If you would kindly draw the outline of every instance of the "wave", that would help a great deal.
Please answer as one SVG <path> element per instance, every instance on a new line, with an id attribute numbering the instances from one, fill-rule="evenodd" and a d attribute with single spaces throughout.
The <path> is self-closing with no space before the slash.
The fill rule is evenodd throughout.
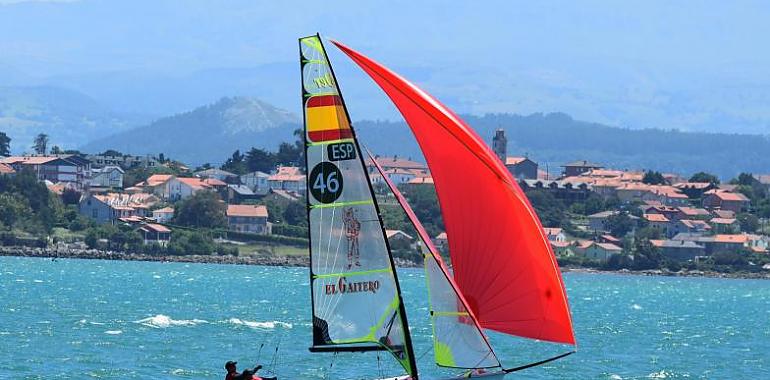
<path id="1" fill-rule="evenodd" d="M 226 322 L 233 324 L 246 326 L 251 328 L 264 329 L 273 329 L 279 327 L 289 329 L 293 328 L 293 324 L 280 321 L 266 321 L 262 322 L 258 321 L 250 321 L 242 320 L 238 318 L 231 318 Z"/>
<path id="2" fill-rule="evenodd" d="M 208 323 L 208 321 L 199 319 L 185 320 L 177 320 L 165 315 L 159 314 L 154 316 L 142 319 L 136 321 L 134 322 L 145 326 L 155 328 L 165 328 L 177 326 L 193 326 L 204 323 Z"/>
<path id="3" fill-rule="evenodd" d="M 118 335 L 124 333 L 120 330 L 109 330 L 104 332 L 106 333 L 104 334 L 113 335 Z"/>

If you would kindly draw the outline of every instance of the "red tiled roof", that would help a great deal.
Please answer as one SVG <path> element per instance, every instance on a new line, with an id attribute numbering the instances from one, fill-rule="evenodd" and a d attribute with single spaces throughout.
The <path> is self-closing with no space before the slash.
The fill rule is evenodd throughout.
<path id="1" fill-rule="evenodd" d="M 421 163 L 402 158 L 392 157 L 379 156 L 374 159 L 379 163 L 381 167 L 386 168 L 418 169 L 425 169 L 426 165 Z M 367 166 L 374 166 L 370 159 L 368 157 L 366 160 Z"/>
<path id="2" fill-rule="evenodd" d="M 520 163 L 528 159 L 527 157 L 506 157 L 505 164 L 506 165 L 515 165 Z"/>
<path id="3" fill-rule="evenodd" d="M 611 251 L 622 251 L 622 248 L 614 244 L 610 243 L 594 243 L 598 246 L 606 250 Z"/>
<path id="4" fill-rule="evenodd" d="M 153 211 L 153 213 L 174 213 L 174 208 L 170 207 L 163 207 L 165 208 L 158 209 Z"/>
<path id="5" fill-rule="evenodd" d="M 44 164 L 48 162 L 56 160 L 60 158 L 64 158 L 66 157 L 50 156 L 12 156 L 0 158 L 0 163 L 9 164 L 14 164 L 19 163 L 24 165 L 28 164 L 33 165 L 37 165 Z"/>
<path id="6" fill-rule="evenodd" d="M 279 167 L 276 173 L 268 177 L 268 181 L 285 181 L 292 182 L 303 181 L 305 180 L 305 176 L 301 174 L 300 168 L 296 167 Z"/>
<path id="7" fill-rule="evenodd" d="M 145 181 L 146 185 L 152 187 L 157 186 L 164 183 L 174 176 L 173 175 L 165 174 L 156 174 L 152 175 Z"/>
<path id="8" fill-rule="evenodd" d="M 436 236 L 435 239 L 438 240 L 447 240 L 447 236 L 446 232 L 442 232 Z"/>
<path id="9" fill-rule="evenodd" d="M 743 234 L 718 234 L 713 237 L 714 242 L 721 243 L 727 243 L 742 244 L 748 242 L 748 237 Z"/>
<path id="10" fill-rule="evenodd" d="M 551 236 L 557 235 L 563 231 L 563 229 L 561 228 L 554 228 L 544 227 L 543 229 L 546 235 Z"/>
<path id="11" fill-rule="evenodd" d="M 665 223 L 670 221 L 662 214 L 644 214 L 643 217 L 647 220 L 651 222 L 661 222 Z"/>
<path id="12" fill-rule="evenodd" d="M 427 177 L 416 177 L 411 179 L 406 183 L 411 184 L 434 184 L 433 178 L 429 176 Z"/>
<path id="13" fill-rule="evenodd" d="M 203 180 L 204 183 L 211 186 L 227 186 L 227 183 L 216 178 L 208 178 Z"/>
<path id="14" fill-rule="evenodd" d="M 203 180 L 199 178 L 176 178 L 178 181 L 186 185 L 196 189 L 201 189 L 208 188 L 212 187 L 204 180 Z"/>
<path id="15" fill-rule="evenodd" d="M 149 223 L 141 227 L 144 229 L 148 229 L 157 232 L 162 233 L 167 232 L 171 232 L 171 230 L 164 226 L 159 224 Z"/>
<path id="16" fill-rule="evenodd" d="M 15 170 L 13 168 L 6 164 L 2 163 L 0 163 L 0 174 L 11 174 L 15 173 Z"/>
<path id="17" fill-rule="evenodd" d="M 735 193 L 723 190 L 714 189 L 706 192 L 705 194 L 709 195 L 713 195 L 717 197 L 723 201 L 735 201 L 746 202 L 750 200 L 744 195 L 740 193 Z"/>
<path id="18" fill-rule="evenodd" d="M 386 237 L 389 239 L 395 237 L 393 236 L 402 235 L 410 239 L 413 237 L 400 230 L 388 230 L 390 229 L 386 230 Z"/>
<path id="19" fill-rule="evenodd" d="M 268 217 L 268 212 L 266 206 L 260 205 L 228 205 L 227 210 L 227 216 L 254 217 Z"/>

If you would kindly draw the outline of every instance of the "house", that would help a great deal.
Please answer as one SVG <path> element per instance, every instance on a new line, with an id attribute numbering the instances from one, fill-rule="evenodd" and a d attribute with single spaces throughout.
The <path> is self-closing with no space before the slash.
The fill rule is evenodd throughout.
<path id="1" fill-rule="evenodd" d="M 247 200 L 252 200 L 258 198 L 257 194 L 254 193 L 248 186 L 244 185 L 235 185 L 231 184 L 227 186 L 227 191 L 226 198 L 228 203 L 242 203 Z"/>
<path id="2" fill-rule="evenodd" d="M 240 183 L 250 188 L 254 194 L 261 195 L 267 195 L 270 189 L 268 182 L 269 174 L 258 171 L 254 172 L 248 173 L 240 176 Z"/>
<path id="3" fill-rule="evenodd" d="M 262 234 L 271 234 L 271 224 L 267 221 L 268 217 L 268 211 L 266 206 L 262 205 L 228 205 L 226 213 L 228 224 L 228 229 L 232 231 L 253 233 Z"/>
<path id="4" fill-rule="evenodd" d="M 711 217 L 711 213 L 707 209 L 692 207 L 681 206 L 677 208 L 679 212 L 673 217 L 676 219 L 690 219 L 707 220 Z"/>
<path id="5" fill-rule="evenodd" d="M 434 185 L 433 177 L 429 176 L 423 176 L 421 177 L 417 177 L 413 178 L 406 183 L 409 185 Z"/>
<path id="6" fill-rule="evenodd" d="M 396 185 L 404 184 L 417 177 L 413 171 L 399 168 L 393 168 L 391 169 L 384 170 L 385 175 L 387 175 L 390 180 Z"/>
<path id="7" fill-rule="evenodd" d="M 713 231 L 718 234 L 731 234 L 735 233 L 739 231 L 739 224 L 735 218 L 720 218 L 716 217 L 709 220 L 709 224 L 711 225 Z"/>
<path id="8" fill-rule="evenodd" d="M 375 159 L 382 169 L 385 171 L 392 169 L 417 170 L 422 171 L 427 171 L 427 167 L 425 164 L 407 159 L 400 158 L 396 156 L 391 157 L 383 156 L 375 156 Z M 373 173 L 377 171 L 376 167 L 369 157 L 365 161 L 369 173 Z"/>
<path id="9" fill-rule="evenodd" d="M 623 247 L 621 246 L 623 245 L 621 240 L 609 234 L 602 234 L 597 240 L 598 242 L 603 243 L 610 243 L 619 246 Z"/>
<path id="10" fill-rule="evenodd" d="M 679 261 L 686 261 L 693 260 L 699 257 L 705 256 L 706 251 L 704 246 L 693 241 L 675 240 L 650 240 L 651 244 L 660 251 L 661 254 L 668 258 Z"/>
<path id="11" fill-rule="evenodd" d="M 69 183 L 74 185 L 78 189 L 82 188 L 91 170 L 90 162 L 82 157 L 75 155 L 54 155 L 52 156 L 22 156 L 0 157 L 0 164 L 4 164 L 11 167 L 14 171 L 18 172 L 24 169 L 29 170 L 36 174 L 39 181 L 43 181 L 47 180 L 53 183 Z"/>
<path id="12" fill-rule="evenodd" d="M 152 219 L 159 223 L 169 223 L 173 219 L 174 215 L 175 209 L 171 207 L 166 207 L 159 209 L 152 211 Z"/>
<path id="13" fill-rule="evenodd" d="M 151 215 L 150 208 L 160 200 L 157 197 L 151 194 L 144 193 L 132 194 L 109 193 L 99 194 L 90 193 L 82 197 L 78 206 L 80 214 L 90 218 L 101 224 L 109 223 L 114 224 L 119 218 L 138 217 L 147 217 Z"/>
<path id="14" fill-rule="evenodd" d="M 112 154 L 101 154 L 97 155 L 86 155 L 85 159 L 89 161 L 93 167 L 100 168 L 107 166 L 118 166 L 125 170 L 138 167 L 145 168 L 154 168 L 159 166 L 158 159 L 150 155 L 144 156 L 139 156 Z"/>
<path id="15" fill-rule="evenodd" d="M 670 221 L 665 215 L 652 213 L 653 214 L 643 214 L 643 219 L 647 221 L 648 225 L 652 228 L 656 229 L 661 232 L 665 234 L 668 228 Z"/>
<path id="16" fill-rule="evenodd" d="M 298 192 L 305 192 L 305 175 L 301 174 L 300 168 L 296 167 L 291 167 L 281 166 L 272 174 L 268 178 L 268 185 L 270 189 L 284 190 Z"/>
<path id="17" fill-rule="evenodd" d="M 164 198 L 173 202 L 180 200 L 185 199 L 199 191 L 204 190 L 213 190 L 214 186 L 210 185 L 211 180 L 203 180 L 199 178 L 191 178 L 171 176 L 162 186 Z M 220 182 L 217 184 L 224 184 Z"/>
<path id="18" fill-rule="evenodd" d="M 205 179 L 216 179 L 223 182 L 227 184 L 235 184 L 239 183 L 240 179 L 238 175 L 224 170 L 215 168 L 203 170 L 194 173 L 194 176 Z"/>
<path id="19" fill-rule="evenodd" d="M 11 176 L 15 174 L 16 172 L 12 167 L 6 164 L 2 163 L 0 163 L 0 175 L 7 175 Z"/>
<path id="20" fill-rule="evenodd" d="M 440 232 L 433 240 L 433 242 L 437 249 L 445 253 L 448 249 L 448 238 L 446 232 Z"/>
<path id="21" fill-rule="evenodd" d="M 711 210 L 711 215 L 718 218 L 724 218 L 728 219 L 735 218 L 736 214 L 735 212 L 729 210 L 713 209 L 715 210 Z"/>
<path id="22" fill-rule="evenodd" d="M 505 166 L 515 179 L 519 180 L 524 179 L 538 179 L 538 164 L 527 157 L 506 157 L 505 162 Z"/>
<path id="23" fill-rule="evenodd" d="M 411 246 L 414 240 L 412 236 L 400 230 L 386 230 L 386 236 L 388 240 L 392 247 L 397 248 L 406 248 Z"/>
<path id="24" fill-rule="evenodd" d="M 168 199 L 168 193 L 166 184 L 170 179 L 175 177 L 174 175 L 166 174 L 154 174 L 150 176 L 143 182 L 138 183 L 131 187 L 125 190 L 128 190 L 134 187 L 141 189 L 141 191 L 146 192 L 152 193 L 160 197 Z"/>
<path id="25" fill-rule="evenodd" d="M 727 191 L 718 189 L 710 190 L 704 193 L 703 200 L 703 207 L 709 209 L 716 209 L 727 210 L 739 213 L 747 208 L 749 204 L 749 199 L 744 195 L 740 193 Z"/>
<path id="26" fill-rule="evenodd" d="M 518 181 L 521 187 L 525 191 L 534 190 L 543 190 L 548 192 L 558 199 L 565 200 L 569 202 L 587 199 L 593 189 L 592 190 L 592 185 L 580 181 L 554 180 L 526 179 Z"/>
<path id="27" fill-rule="evenodd" d="M 604 167 L 600 164 L 594 163 L 584 160 L 581 160 L 568 163 L 563 165 L 565 177 L 577 176 L 595 169 L 601 169 Z"/>
<path id="28" fill-rule="evenodd" d="M 584 247 L 583 254 L 585 257 L 593 260 L 597 260 L 601 262 L 605 262 L 609 260 L 613 256 L 622 254 L 622 248 L 614 244 L 608 243 L 603 243 L 593 242 L 585 248 Z"/>
<path id="29" fill-rule="evenodd" d="M 565 257 L 572 256 L 575 254 L 572 249 L 573 246 L 572 243 L 564 241 L 549 241 L 553 250 L 554 254 L 558 257 Z"/>
<path id="30" fill-rule="evenodd" d="M 566 236 L 562 228 L 552 228 L 546 227 L 545 226 L 544 231 L 548 240 L 552 242 L 566 242 Z"/>
<path id="31" fill-rule="evenodd" d="M 89 187 L 99 187 L 106 188 L 123 189 L 123 183 L 124 173 L 123 169 L 117 166 L 107 166 L 100 168 L 92 169 L 90 178 L 88 180 Z"/>
<path id="32" fill-rule="evenodd" d="M 705 192 L 716 188 L 715 184 L 708 182 L 682 182 L 676 183 L 673 186 L 689 197 L 691 199 L 700 199 Z"/>
<path id="33" fill-rule="evenodd" d="M 641 207 L 644 214 L 656 214 L 664 216 L 667 220 L 671 220 L 676 219 L 680 211 L 678 207 L 666 206 L 661 203 L 656 201 L 659 205 L 650 206 L 646 205 Z"/>
<path id="34" fill-rule="evenodd" d="M 667 236 L 672 237 L 678 234 L 683 233 L 703 234 L 708 232 L 712 229 L 708 222 L 701 220 L 682 219 L 680 220 L 676 220 L 668 225 L 668 232 Z"/>
<path id="35" fill-rule="evenodd" d="M 143 238 L 144 245 L 151 244 L 157 244 L 161 246 L 167 246 L 170 241 L 171 237 L 171 230 L 164 226 L 159 224 L 150 223 L 142 224 L 139 230 Z"/>
<path id="36" fill-rule="evenodd" d="M 589 222 L 589 226 L 590 230 L 595 231 L 607 231 L 607 220 L 612 216 L 618 215 L 620 211 L 611 210 L 609 211 L 604 211 L 600 212 L 587 216 Z"/>
<path id="37" fill-rule="evenodd" d="M 711 254 L 722 252 L 739 252 L 749 248 L 749 239 L 747 234 L 717 234 L 712 237 Z"/>

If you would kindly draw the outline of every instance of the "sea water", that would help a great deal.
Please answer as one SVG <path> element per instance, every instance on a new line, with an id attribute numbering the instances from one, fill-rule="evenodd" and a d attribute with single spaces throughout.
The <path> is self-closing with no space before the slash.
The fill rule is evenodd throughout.
<path id="1" fill-rule="evenodd" d="M 260 363 L 284 379 L 371 379 L 381 375 L 400 373 L 392 358 L 383 353 L 310 354 L 307 349 L 311 339 L 307 269 L 253 266 L 22 258 L 1 257 L 0 262 L 0 379 L 223 379 L 223 362 L 237 359 L 241 368 Z M 578 352 L 564 359 L 514 374 L 511 378 L 552 379 L 770 379 L 770 281 L 566 273 L 565 278 L 578 344 Z M 450 372 L 433 366 L 424 277 L 420 269 L 399 270 L 419 367 L 426 377 Z M 566 351 L 570 348 L 528 342 L 492 333 L 491 338 L 501 360 L 508 366 L 520 365 Z"/>

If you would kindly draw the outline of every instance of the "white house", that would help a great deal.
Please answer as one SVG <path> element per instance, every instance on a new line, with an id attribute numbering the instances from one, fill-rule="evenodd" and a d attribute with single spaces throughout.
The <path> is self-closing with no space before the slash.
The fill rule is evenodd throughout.
<path id="1" fill-rule="evenodd" d="M 165 182 L 163 192 L 166 199 L 173 201 L 181 200 L 193 195 L 198 191 L 211 189 L 214 188 L 205 181 L 199 178 L 183 178 L 172 176 L 169 180 Z"/>
<path id="2" fill-rule="evenodd" d="M 268 177 L 268 185 L 271 190 L 281 190 L 292 191 L 300 193 L 305 191 L 305 176 L 301 174 L 300 168 L 296 167 L 290 167 L 280 166 L 273 174 Z"/>
<path id="3" fill-rule="evenodd" d="M 123 184 L 124 170 L 117 166 L 105 166 L 105 167 L 91 170 L 91 178 L 87 181 L 91 187 L 123 188 Z"/>
<path id="4" fill-rule="evenodd" d="M 269 193 L 270 189 L 268 182 L 269 174 L 264 173 L 260 171 L 257 171 L 249 173 L 240 176 L 240 183 L 250 188 L 255 194 L 260 195 L 265 195 Z"/>
<path id="5" fill-rule="evenodd" d="M 152 211 L 152 218 L 159 223 L 166 223 L 170 222 L 173 218 L 175 209 L 171 207 L 165 207 L 163 208 Z"/>

